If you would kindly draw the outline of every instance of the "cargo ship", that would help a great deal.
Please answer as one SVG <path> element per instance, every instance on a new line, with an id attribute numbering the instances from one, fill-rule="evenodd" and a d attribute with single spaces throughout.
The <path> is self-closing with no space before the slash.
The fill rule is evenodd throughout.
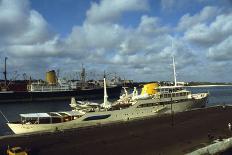
<path id="1" fill-rule="evenodd" d="M 41 101 L 66 100 L 70 100 L 70 98 L 74 96 L 79 99 L 82 100 L 89 100 L 102 99 L 103 95 L 103 88 L 91 88 L 89 89 L 85 89 L 61 91 L 50 91 L 38 92 L 20 91 L 16 92 L 12 91 L 8 91 L 0 92 L 0 103 L 4 103 L 21 102 L 28 102 Z M 112 98 L 116 98 L 120 95 L 121 91 L 121 86 L 113 86 L 109 88 L 109 97 Z"/>
<path id="2" fill-rule="evenodd" d="M 46 81 L 34 81 L 30 80 L 18 81 L 11 81 L 7 80 L 6 73 L 7 75 L 6 68 L 6 57 L 5 59 L 5 70 L 4 72 L 5 80 L 0 83 L 1 88 L 0 95 L 0 103 L 23 102 L 45 101 L 64 100 L 70 100 L 71 97 L 75 97 L 81 100 L 89 100 L 102 99 L 104 92 L 103 84 L 97 81 L 89 83 L 85 81 L 85 70 L 83 67 L 80 75 L 81 79 L 74 81 L 61 79 L 57 78 L 55 70 L 48 71 L 46 74 Z M 120 96 L 122 85 L 117 85 L 109 84 L 108 89 L 110 99 L 111 98 L 117 98 Z"/>
<path id="3" fill-rule="evenodd" d="M 45 91 L 41 92 L 37 91 L 33 92 L 35 91 L 4 91 L 0 92 L 0 103 L 5 103 L 22 102 L 26 102 L 43 101 L 47 101 L 62 100 L 62 101 L 66 100 L 70 100 L 70 98 L 74 96 L 79 99 L 82 100 L 91 100 L 102 99 L 103 95 L 103 88 L 99 87 L 99 88 L 79 89 L 75 90 L 57 91 Z M 109 88 L 109 97 L 112 98 L 117 98 L 119 95 L 120 97 L 121 90 L 121 86 L 113 86 Z"/>

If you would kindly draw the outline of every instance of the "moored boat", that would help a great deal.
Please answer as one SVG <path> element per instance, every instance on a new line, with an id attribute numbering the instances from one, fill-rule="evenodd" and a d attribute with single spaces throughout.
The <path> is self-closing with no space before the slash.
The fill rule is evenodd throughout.
<path id="1" fill-rule="evenodd" d="M 86 100 L 101 99 L 103 98 L 103 94 L 104 90 L 102 87 L 97 87 L 99 88 L 79 89 L 75 90 L 59 91 L 45 91 L 41 92 L 37 91 L 32 92 L 24 91 L 16 91 L 18 92 L 12 91 L 4 91 L 0 92 L 0 103 L 13 103 L 26 102 L 45 101 L 65 101 L 70 100 L 70 98 L 74 96 L 82 100 Z M 109 97 L 112 98 L 116 98 L 120 96 L 122 86 L 112 86 L 111 88 L 110 86 L 108 90 L 109 92 Z"/>
<path id="2" fill-rule="evenodd" d="M 74 98 L 71 105 L 74 109 L 73 111 L 59 112 L 42 113 L 24 114 L 20 114 L 21 118 L 21 121 L 7 123 L 13 132 L 17 134 L 24 133 L 44 131 L 60 130 L 100 124 L 109 123 L 128 120 L 139 119 L 146 117 L 153 116 L 160 114 L 175 112 L 180 112 L 188 110 L 195 108 L 199 108 L 204 107 L 207 101 L 208 94 L 206 93 L 194 94 L 180 87 L 158 87 L 156 93 L 150 93 L 146 90 L 146 94 L 141 94 L 137 95 L 129 94 L 123 94 L 119 100 L 113 103 L 108 102 L 107 100 L 103 103 L 98 105 L 91 102 L 75 102 Z"/>
<path id="3" fill-rule="evenodd" d="M 81 80 L 72 81 L 70 80 L 59 79 L 56 75 L 55 71 L 53 70 L 46 73 L 46 81 L 37 81 L 31 82 L 30 80 L 21 82 L 10 82 L 6 79 L 1 85 L 2 91 L 0 91 L 0 103 L 24 102 L 47 101 L 70 100 L 71 97 L 76 97 L 82 100 L 86 100 L 101 99 L 103 98 L 103 94 L 104 89 L 102 85 L 98 83 L 88 83 L 88 81 L 85 81 L 85 70 L 83 67 L 81 75 L 82 75 Z M 120 96 L 122 85 L 109 85 L 108 88 L 109 98 L 117 98 Z"/>

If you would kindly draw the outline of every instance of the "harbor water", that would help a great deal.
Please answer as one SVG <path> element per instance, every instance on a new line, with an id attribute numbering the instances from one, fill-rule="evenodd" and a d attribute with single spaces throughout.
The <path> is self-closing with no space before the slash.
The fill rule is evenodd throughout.
<path id="1" fill-rule="evenodd" d="M 5 135 L 12 134 L 12 133 L 6 124 L 7 120 L 12 121 L 18 120 L 20 119 L 19 114 L 24 113 L 46 112 L 63 111 L 67 111 L 71 110 L 70 105 L 69 107 L 70 101 L 61 101 L 57 102 L 57 101 L 53 102 L 49 101 L 51 102 L 37 102 L 17 103 L 9 103 L 11 104 L 4 103 L 0 104 L 0 109 L 6 118 L 4 118 L 0 113 L 0 136 Z M 232 104 L 232 86 L 216 86 L 212 87 L 196 87 L 186 88 L 192 91 L 192 93 L 207 92 L 210 94 L 207 106 L 221 105 L 228 104 Z M 103 101 L 94 101 L 100 103 Z"/>

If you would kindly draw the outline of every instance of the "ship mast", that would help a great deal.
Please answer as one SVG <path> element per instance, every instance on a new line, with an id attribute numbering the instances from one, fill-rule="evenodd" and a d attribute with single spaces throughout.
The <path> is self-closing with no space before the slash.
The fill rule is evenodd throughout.
<path id="1" fill-rule="evenodd" d="M 174 82 L 174 86 L 177 86 L 176 75 L 175 63 L 175 59 L 173 54 L 173 70 Z M 173 39 L 172 41 L 172 52 L 173 50 Z"/>
<path id="2" fill-rule="evenodd" d="M 7 86 L 7 73 L 6 62 L 8 58 L 6 56 L 5 59 L 5 65 L 4 69 L 5 67 L 3 74 L 4 74 L 5 82 L 5 89 Z"/>
<path id="3" fill-rule="evenodd" d="M 108 100 L 107 89 L 106 88 L 106 84 L 105 71 L 104 73 L 104 102 L 100 105 L 104 108 L 107 109 L 111 108 L 111 104 Z"/>
<path id="4" fill-rule="evenodd" d="M 106 82 L 105 71 L 104 74 L 104 101 L 103 106 L 106 107 L 108 102 L 108 97 L 106 87 Z"/>
<path id="5" fill-rule="evenodd" d="M 174 81 L 174 86 L 177 86 L 176 75 L 175 63 L 175 59 L 173 55 L 173 67 Z"/>
<path id="6" fill-rule="evenodd" d="M 81 76 L 81 87 L 82 89 L 85 85 L 85 80 L 86 76 L 85 69 L 83 66 L 83 65 L 82 63 Z"/>

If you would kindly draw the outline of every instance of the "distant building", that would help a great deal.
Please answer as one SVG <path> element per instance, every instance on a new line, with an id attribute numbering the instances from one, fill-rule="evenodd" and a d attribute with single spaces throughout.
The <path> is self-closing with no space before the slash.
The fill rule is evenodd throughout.
<path id="1" fill-rule="evenodd" d="M 177 82 L 177 85 L 182 85 L 183 86 L 188 85 L 188 82 Z"/>

